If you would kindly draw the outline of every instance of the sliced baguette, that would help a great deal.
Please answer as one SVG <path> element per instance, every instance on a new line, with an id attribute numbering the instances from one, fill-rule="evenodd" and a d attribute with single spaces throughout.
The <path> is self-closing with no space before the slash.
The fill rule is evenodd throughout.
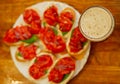
<path id="1" fill-rule="evenodd" d="M 39 52 L 41 53 L 37 54 L 37 57 L 44 55 L 46 55 L 46 54 L 50 56 L 52 58 L 53 62 L 53 63 L 49 69 L 48 70 L 46 74 L 40 78 L 38 79 L 37 80 L 42 80 L 46 78 L 47 78 L 48 75 L 54 64 L 54 62 L 56 59 L 54 55 L 50 53 L 46 52 Z M 32 66 L 32 65 L 35 61 L 36 58 L 34 58 L 31 62 L 29 66 L 29 67 Z M 31 80 L 35 80 L 36 81 L 36 79 L 34 79 L 30 74 L 29 77 Z M 29 71 L 28 70 L 28 72 L 29 72 Z"/>
<path id="2" fill-rule="evenodd" d="M 72 70 L 69 76 L 64 80 L 59 83 L 56 83 L 52 81 L 49 81 L 49 84 L 66 84 L 70 81 L 68 80 L 71 80 L 75 72 L 75 70 Z M 65 57 L 71 57 L 67 54 L 63 56 L 62 56 L 56 60 L 54 64 L 51 69 L 52 70 L 56 64 L 57 64 L 59 60 Z M 76 65 L 75 66 L 76 68 Z M 49 72 L 50 74 L 50 71 Z"/>

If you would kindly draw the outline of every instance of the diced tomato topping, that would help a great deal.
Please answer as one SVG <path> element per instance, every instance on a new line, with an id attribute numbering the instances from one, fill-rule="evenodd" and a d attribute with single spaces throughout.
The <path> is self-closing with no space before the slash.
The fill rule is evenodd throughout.
<path id="1" fill-rule="evenodd" d="M 74 17 L 72 13 L 70 12 L 65 11 L 67 12 L 62 12 L 60 15 L 59 20 L 60 30 L 63 32 L 67 32 L 71 30 L 73 24 L 72 20 L 73 22 Z"/>
<path id="2" fill-rule="evenodd" d="M 30 60 L 34 58 L 35 56 L 36 58 L 36 54 L 37 46 L 33 45 L 23 46 L 22 44 L 18 49 L 18 50 L 25 60 Z"/>
<path id="3" fill-rule="evenodd" d="M 53 81 L 53 82 L 57 83 L 61 82 L 63 78 L 63 74 L 60 73 L 60 71 L 54 68 L 55 69 L 51 69 L 53 70 L 51 71 L 49 76 L 47 77 L 49 77 L 49 81 Z"/>
<path id="4" fill-rule="evenodd" d="M 17 27 L 9 29 L 6 33 L 4 39 L 5 42 L 12 43 L 18 42 L 20 40 L 24 40 L 28 39 L 32 36 L 30 32 L 29 31 L 27 26 L 17 26 Z"/>
<path id="5" fill-rule="evenodd" d="M 44 16 L 45 20 L 48 24 L 53 26 L 56 25 L 57 21 L 58 23 L 58 14 L 57 9 L 54 5 L 50 7 L 44 12 Z"/>
<path id="6" fill-rule="evenodd" d="M 64 75 L 67 74 L 71 74 L 69 73 L 73 70 L 75 70 L 75 60 L 74 60 L 70 57 L 67 57 L 60 59 L 53 69 L 51 70 L 49 76 L 48 75 L 49 81 L 54 81 L 52 82 L 58 83 L 62 81 Z"/>
<path id="7" fill-rule="evenodd" d="M 18 42 L 19 39 L 17 39 L 13 28 L 11 29 L 9 29 L 6 33 L 4 38 L 3 39 L 5 42 L 12 43 Z"/>
<path id="8" fill-rule="evenodd" d="M 48 69 L 50 68 L 53 63 L 53 62 L 52 58 L 48 55 L 44 55 L 37 57 L 34 64 L 29 68 L 29 73 L 34 79 L 38 79 L 46 74 Z"/>
<path id="9" fill-rule="evenodd" d="M 62 12 L 61 15 L 61 17 L 65 17 L 71 20 L 72 21 L 74 17 L 73 14 L 72 14 L 69 12 Z"/>
<path id="10" fill-rule="evenodd" d="M 44 75 L 44 72 L 40 69 L 39 65 L 35 64 L 33 64 L 29 69 L 29 73 L 34 79 L 38 79 Z"/>
<path id="11" fill-rule="evenodd" d="M 18 27 L 14 28 L 15 35 L 17 39 L 21 40 L 25 40 L 30 38 L 32 36 L 30 32 L 29 31 L 27 26 L 19 26 L 21 27 L 16 26 Z"/>
<path id="12" fill-rule="evenodd" d="M 73 24 L 71 20 L 66 17 L 59 17 L 59 21 L 60 29 L 62 32 L 67 32 L 71 30 L 69 29 L 71 29 Z"/>
<path id="13" fill-rule="evenodd" d="M 38 64 L 40 67 L 41 68 L 44 70 L 49 68 L 53 63 L 52 58 L 48 55 L 47 54 L 37 57 L 36 62 L 35 60 L 35 64 Z"/>
<path id="14" fill-rule="evenodd" d="M 33 9 L 26 9 L 24 12 L 23 17 L 24 21 L 29 24 L 32 24 L 33 21 L 35 24 L 41 24 L 41 22 L 39 14 Z"/>
<path id="15" fill-rule="evenodd" d="M 87 41 L 87 40 L 80 32 L 79 28 L 77 27 L 73 30 L 72 35 L 70 39 L 70 43 L 69 44 L 71 53 L 72 52 L 76 52 L 80 51 L 83 47 L 83 43 Z"/>
<path id="16" fill-rule="evenodd" d="M 35 22 L 32 22 L 30 27 L 29 28 L 29 32 L 30 30 L 31 34 L 38 34 L 41 29 L 41 28 L 40 24 L 36 24 Z"/>
<path id="17" fill-rule="evenodd" d="M 40 33 L 40 39 L 42 39 L 42 40 L 48 49 L 52 51 L 54 53 L 58 53 L 64 51 L 66 47 L 65 43 L 61 36 L 57 35 L 55 35 L 54 31 L 50 28 L 45 28 L 41 31 L 45 33 Z"/>
<path id="18" fill-rule="evenodd" d="M 60 72 L 60 73 L 64 74 L 68 74 L 69 73 L 73 70 L 75 69 L 75 60 L 74 60 L 70 57 L 67 57 L 60 59 L 58 63 L 56 64 L 55 69 L 59 70 Z"/>

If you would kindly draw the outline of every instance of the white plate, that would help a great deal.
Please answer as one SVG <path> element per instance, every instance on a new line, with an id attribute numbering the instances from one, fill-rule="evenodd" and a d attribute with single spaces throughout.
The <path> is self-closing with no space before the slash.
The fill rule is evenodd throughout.
<path id="1" fill-rule="evenodd" d="M 74 27 L 78 26 L 78 22 L 80 17 L 80 13 L 75 9 L 71 6 L 64 3 L 52 1 L 45 1 L 47 2 L 42 2 L 34 5 L 30 7 L 34 8 L 38 8 L 36 9 L 40 11 L 40 15 L 42 19 L 43 15 L 43 14 L 46 9 L 50 6 L 53 5 L 57 6 L 58 10 L 58 13 L 60 13 L 63 9 L 67 7 L 72 8 L 75 12 L 76 13 L 75 24 L 72 26 Z M 37 80 L 31 79 L 31 78 L 28 72 L 29 67 L 30 63 L 31 62 L 21 62 L 17 61 L 15 57 L 15 53 L 17 49 L 17 47 L 13 46 L 10 47 L 10 53 L 11 51 L 12 58 L 16 66 L 21 73 L 22 74 L 28 79 L 31 80 L 37 84 L 49 84 L 48 80 L 47 78 L 42 80 Z M 79 60 L 76 61 L 76 66 L 75 73 L 73 77 L 75 77 L 83 68 L 85 64 L 86 63 L 89 56 L 90 48 L 90 44 L 88 48 L 88 49 L 83 59 Z M 23 15 L 21 14 L 18 18 L 16 22 L 13 27 L 20 25 L 24 25 L 26 24 L 23 19 Z"/>

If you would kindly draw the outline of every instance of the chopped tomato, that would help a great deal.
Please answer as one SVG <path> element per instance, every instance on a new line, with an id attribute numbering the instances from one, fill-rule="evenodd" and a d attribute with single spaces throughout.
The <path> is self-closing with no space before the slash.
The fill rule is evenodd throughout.
<path id="1" fill-rule="evenodd" d="M 58 53 L 64 51 L 66 47 L 65 43 L 61 36 L 57 35 L 55 35 L 54 31 L 50 28 L 44 28 L 40 34 L 40 39 L 42 39 L 42 40 L 48 49 L 52 51 L 54 53 Z M 42 33 L 43 32 L 45 33 Z"/>
<path id="2" fill-rule="evenodd" d="M 67 11 L 63 11 L 65 12 L 61 12 L 59 19 L 60 30 L 63 32 L 67 32 L 71 30 L 73 24 L 72 20 L 73 22 L 74 17 L 72 13 Z"/>
<path id="3" fill-rule="evenodd" d="M 4 40 L 5 42 L 12 43 L 19 42 L 17 41 L 29 39 L 32 35 L 31 34 L 29 31 L 27 26 L 17 26 L 17 27 L 9 29 L 5 35 Z"/>
<path id="4" fill-rule="evenodd" d="M 50 7 L 44 12 L 44 16 L 45 20 L 48 24 L 53 26 L 56 25 L 57 21 L 58 23 L 58 14 L 57 9 L 54 5 Z"/>
<path id="5" fill-rule="evenodd" d="M 54 81 L 52 82 L 58 83 L 62 81 L 63 80 L 63 76 L 67 74 L 71 74 L 69 73 L 73 70 L 75 70 L 75 60 L 74 60 L 70 57 L 67 57 L 60 59 L 53 69 L 51 70 L 49 76 L 48 75 L 49 81 Z"/>
<path id="6" fill-rule="evenodd" d="M 30 30 L 31 34 L 38 34 L 41 28 L 40 24 L 36 24 L 35 22 L 32 22 L 30 27 L 29 28 L 29 32 Z"/>
<path id="7" fill-rule="evenodd" d="M 65 74 L 69 74 L 71 71 L 75 69 L 75 60 L 74 60 L 70 57 L 67 57 L 60 59 L 58 63 L 55 65 L 55 69 L 59 70 L 60 72 L 61 73 L 65 75 Z"/>
<path id="8" fill-rule="evenodd" d="M 70 39 L 70 43 L 69 44 L 71 53 L 72 52 L 76 52 L 80 51 L 83 47 L 83 43 L 87 41 L 87 40 L 80 32 L 79 28 L 77 27 L 73 30 L 72 35 Z"/>
<path id="9" fill-rule="evenodd" d="M 61 15 L 62 17 L 66 17 L 72 21 L 74 17 L 72 13 L 68 12 L 62 12 Z"/>
<path id="10" fill-rule="evenodd" d="M 80 39 L 81 42 L 86 42 L 87 40 L 81 33 L 79 27 L 76 27 L 74 30 L 73 35 L 72 33 L 72 37 L 77 38 L 75 39 Z"/>
<path id="11" fill-rule="evenodd" d="M 40 68 L 44 69 L 44 70 L 49 68 L 53 63 L 52 58 L 48 55 L 47 54 L 37 57 L 35 63 L 39 65 L 40 67 Z"/>
<path id="12" fill-rule="evenodd" d="M 14 28 L 15 35 L 17 39 L 21 40 L 25 40 L 30 38 L 32 36 L 30 32 L 31 31 L 29 31 L 27 26 L 22 26 Z"/>
<path id="13" fill-rule="evenodd" d="M 60 29 L 62 32 L 67 32 L 71 30 L 69 29 L 71 29 L 73 24 L 71 20 L 66 17 L 59 17 L 59 21 Z"/>
<path id="14" fill-rule="evenodd" d="M 41 22 L 39 14 L 33 9 L 26 9 L 24 12 L 23 17 L 24 21 L 29 24 L 32 24 L 33 21 L 35 24 L 41 24 Z"/>
<path id="15" fill-rule="evenodd" d="M 57 83 L 61 82 L 63 78 L 63 74 L 60 73 L 59 70 L 54 69 L 56 68 L 53 68 L 48 77 L 49 79 L 49 81 L 53 81 L 53 82 Z"/>
<path id="16" fill-rule="evenodd" d="M 34 79 L 38 79 L 44 75 L 44 72 L 42 71 L 41 70 L 39 66 L 40 65 L 33 64 L 29 69 L 29 73 Z"/>
<path id="17" fill-rule="evenodd" d="M 25 60 L 30 60 L 34 58 L 35 56 L 36 58 L 36 54 L 37 46 L 33 45 L 25 46 L 21 45 L 18 49 L 18 50 Z"/>
<path id="18" fill-rule="evenodd" d="M 13 28 L 11 29 L 9 29 L 6 33 L 4 38 L 3 39 L 5 42 L 12 43 L 18 42 L 19 39 L 17 39 Z"/>
<path id="19" fill-rule="evenodd" d="M 34 63 L 29 69 L 29 73 L 34 79 L 38 79 L 46 74 L 46 73 L 49 68 L 49 66 L 50 68 L 53 63 L 52 58 L 48 55 L 43 55 L 38 57 L 37 57 Z"/>

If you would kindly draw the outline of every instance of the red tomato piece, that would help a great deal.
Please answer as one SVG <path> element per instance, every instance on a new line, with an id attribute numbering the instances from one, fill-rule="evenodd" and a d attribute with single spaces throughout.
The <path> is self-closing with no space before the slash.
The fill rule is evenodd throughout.
<path id="1" fill-rule="evenodd" d="M 26 9 L 24 12 L 23 17 L 24 21 L 28 24 L 31 24 L 33 22 L 36 24 L 41 24 L 41 22 L 39 14 L 33 9 Z"/>
<path id="2" fill-rule="evenodd" d="M 14 28 L 15 35 L 17 39 L 21 40 L 25 40 L 30 38 L 32 36 L 30 32 L 31 31 L 29 31 L 27 26 L 19 26 L 21 27 L 16 26 L 18 27 Z"/>
<path id="3" fill-rule="evenodd" d="M 6 33 L 4 38 L 3 39 L 5 42 L 12 43 L 18 42 L 19 39 L 17 39 L 13 28 L 11 29 L 9 29 Z"/>
<path id="4" fill-rule="evenodd" d="M 21 55 L 22 55 L 25 60 L 30 60 L 34 58 L 35 56 L 36 58 L 36 54 L 37 46 L 33 45 L 25 46 L 21 45 L 18 49 Z"/>
<path id="5" fill-rule="evenodd" d="M 61 13 L 59 19 L 60 30 L 63 32 L 67 32 L 71 30 L 73 24 L 74 16 L 73 12 L 71 10 L 71 13 L 69 9 L 69 11 L 65 10 L 62 12 Z"/>
<path id="6" fill-rule="evenodd" d="M 62 17 L 66 17 L 72 21 L 74 17 L 72 13 L 65 11 L 67 12 L 63 12 L 59 15 Z"/>
<path id="7" fill-rule="evenodd" d="M 68 74 L 73 70 L 75 70 L 75 60 L 74 60 L 70 57 L 67 57 L 60 59 L 58 63 L 55 65 L 55 69 L 59 70 L 61 74 L 62 72 L 63 75 Z"/>
<path id="8" fill-rule="evenodd" d="M 52 58 L 48 55 L 43 55 L 38 57 L 37 57 L 34 64 L 29 68 L 29 73 L 34 79 L 38 79 L 46 74 L 46 72 L 53 63 L 53 62 Z"/>
<path id="9" fill-rule="evenodd" d="M 71 29 L 73 24 L 71 20 L 69 18 L 65 17 L 59 17 L 59 21 L 60 29 L 62 32 L 67 32 L 71 30 L 69 29 Z"/>
<path id="10" fill-rule="evenodd" d="M 69 44 L 71 53 L 72 52 L 76 52 L 80 51 L 83 47 L 83 43 L 87 41 L 87 40 L 80 32 L 79 28 L 77 26 L 73 31 L 72 35 L 70 39 L 70 43 Z"/>
<path id="11" fill-rule="evenodd" d="M 53 81 L 53 82 L 57 83 L 61 82 L 63 78 L 63 74 L 60 73 L 58 69 L 57 71 L 55 68 L 53 68 L 50 73 L 48 77 L 49 79 L 49 81 Z"/>
<path id="12" fill-rule="evenodd" d="M 44 12 L 44 16 L 45 20 L 48 24 L 53 26 L 56 25 L 57 21 L 58 23 L 58 14 L 57 9 L 54 5 L 50 7 Z"/>
<path id="13" fill-rule="evenodd" d="M 34 79 L 38 79 L 44 75 L 45 74 L 42 70 L 41 72 L 39 65 L 33 64 L 29 69 L 29 73 Z"/>
<path id="14" fill-rule="evenodd" d="M 32 22 L 30 27 L 29 28 L 30 33 L 33 34 L 38 34 L 41 28 L 40 24 L 36 24 L 35 22 Z"/>
<path id="15" fill-rule="evenodd" d="M 40 39 L 43 41 L 47 48 L 48 49 L 50 50 L 54 53 L 58 53 L 64 51 L 66 47 L 65 43 L 61 36 L 55 35 L 54 31 L 50 28 L 43 28 L 39 34 Z M 42 33 L 43 32 L 45 33 Z"/>
<path id="16" fill-rule="evenodd" d="M 66 47 L 65 43 L 61 36 L 55 35 L 54 31 L 50 28 L 45 28 L 41 29 L 41 30 L 39 34 L 40 39 L 42 40 L 45 45 L 46 45 L 47 49 L 51 50 L 53 53 L 58 53 L 64 51 Z"/>
<path id="17" fill-rule="evenodd" d="M 79 27 L 76 27 L 74 30 L 73 35 L 71 35 L 75 38 L 81 39 L 79 40 L 82 42 L 86 42 L 87 40 L 81 33 Z"/>
<path id="18" fill-rule="evenodd" d="M 45 54 L 47 55 L 43 55 L 36 58 L 35 64 L 38 64 L 40 68 L 42 68 L 44 70 L 48 69 L 53 63 L 53 60 L 52 59 L 49 55 Z"/>

